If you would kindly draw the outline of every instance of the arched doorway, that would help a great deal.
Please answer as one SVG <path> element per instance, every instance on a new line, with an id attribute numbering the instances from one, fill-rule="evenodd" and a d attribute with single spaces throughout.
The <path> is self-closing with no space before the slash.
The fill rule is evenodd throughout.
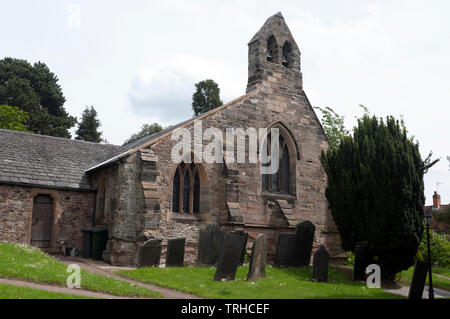
<path id="1" fill-rule="evenodd" d="M 34 198 L 33 205 L 32 219 L 31 236 L 31 245 L 41 248 L 50 248 L 50 239 L 51 227 L 53 211 L 53 199 L 48 195 L 38 195 Z"/>

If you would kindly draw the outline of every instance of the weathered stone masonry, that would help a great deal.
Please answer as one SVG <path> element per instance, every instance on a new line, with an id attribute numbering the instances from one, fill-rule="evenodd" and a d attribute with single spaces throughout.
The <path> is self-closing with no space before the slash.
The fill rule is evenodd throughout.
<path id="1" fill-rule="evenodd" d="M 94 196 L 93 192 L 86 192 L 66 191 L 34 187 L 28 187 L 12 185 L 0 185 L 0 241 L 6 241 L 18 243 L 30 243 L 31 224 L 33 205 L 33 200 L 36 195 L 49 195 L 53 198 L 54 212 L 52 222 L 52 226 L 50 247 L 49 252 L 58 252 L 61 240 L 65 242 L 67 246 L 74 247 L 82 249 L 82 237 L 81 228 L 91 226 L 92 220 Z"/>

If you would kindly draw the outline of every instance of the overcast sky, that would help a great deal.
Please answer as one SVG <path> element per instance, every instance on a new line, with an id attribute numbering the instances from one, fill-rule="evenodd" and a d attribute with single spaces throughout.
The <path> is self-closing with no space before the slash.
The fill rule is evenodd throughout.
<path id="1" fill-rule="evenodd" d="M 403 115 L 409 131 L 419 141 L 423 157 L 431 151 L 442 160 L 425 176 L 427 203 L 431 203 L 438 181 L 443 203 L 450 203 L 450 176 L 448 161 L 444 158 L 450 154 L 449 140 L 450 90 L 450 1 L 381 0 L 377 1 L 351 0 L 257 1 L 114 1 L 15 0 L 0 2 L 3 26 L 0 30 L 0 58 L 9 56 L 34 62 L 43 61 L 57 75 L 67 100 L 65 106 L 69 113 L 78 117 L 86 105 L 93 105 L 99 113 L 103 134 L 111 144 L 120 144 L 145 123 L 159 122 L 165 126 L 192 117 L 191 100 L 195 82 L 211 77 L 220 85 L 222 101 L 226 102 L 244 94 L 247 78 L 247 44 L 269 16 L 281 11 L 301 51 L 304 88 L 312 104 L 316 106 L 330 106 L 345 117 L 349 129 L 355 124 L 354 116 L 362 114 L 358 105 L 363 104 L 378 116 L 392 115 L 399 117 Z"/>

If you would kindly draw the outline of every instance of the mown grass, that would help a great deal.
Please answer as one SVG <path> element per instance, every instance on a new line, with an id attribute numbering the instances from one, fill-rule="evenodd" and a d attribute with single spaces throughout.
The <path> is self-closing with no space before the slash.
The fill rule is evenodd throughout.
<path id="1" fill-rule="evenodd" d="M 448 268 L 443 268 L 437 267 L 432 269 L 433 272 L 438 274 L 443 275 L 450 278 L 450 269 Z"/>
<path id="2" fill-rule="evenodd" d="M 0 284 L 0 299 L 93 299 L 88 297 L 59 293 L 51 292 L 43 290 L 26 287 L 20 287 L 12 285 L 4 284 Z"/>
<path id="3" fill-rule="evenodd" d="M 141 268 L 134 270 L 123 270 L 116 273 L 143 282 L 151 283 L 208 298 L 214 298 L 227 299 L 231 298 L 242 299 L 295 299 L 306 298 L 347 299 L 376 298 L 404 298 L 400 296 L 391 294 L 377 288 L 369 288 L 364 284 L 351 281 L 348 275 L 333 267 L 329 267 L 329 281 L 325 283 L 312 282 L 311 277 L 311 267 L 297 269 L 291 268 L 283 269 L 266 266 L 266 278 L 255 281 L 245 281 L 249 267 L 245 266 L 238 269 L 235 281 L 220 282 L 214 281 L 215 268 L 188 267 L 182 268 Z"/>
<path id="4" fill-rule="evenodd" d="M 63 264 L 53 257 L 33 247 L 9 243 L 0 242 L 0 277 L 13 278 L 47 284 L 55 284 L 61 286 L 66 286 L 67 277 L 71 274 L 67 272 L 67 265 Z M 81 269 L 81 288 L 97 292 L 102 292 L 118 296 L 133 296 L 159 298 L 163 296 L 159 293 L 124 281 L 93 273 Z"/>
<path id="5" fill-rule="evenodd" d="M 435 275 L 435 273 L 439 273 L 448 276 L 449 272 L 449 269 L 441 268 L 433 268 L 432 272 L 433 272 L 432 278 L 433 280 L 433 287 L 448 290 L 450 290 L 450 279 L 443 278 Z M 410 267 L 409 269 L 400 273 L 399 274 L 397 278 L 402 282 L 409 285 L 412 279 L 412 278 L 414 267 Z M 428 273 L 427 275 L 426 283 L 428 286 Z"/>

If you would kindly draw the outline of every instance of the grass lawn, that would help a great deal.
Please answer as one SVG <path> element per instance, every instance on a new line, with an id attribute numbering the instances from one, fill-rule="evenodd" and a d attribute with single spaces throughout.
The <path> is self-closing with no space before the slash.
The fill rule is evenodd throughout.
<path id="1" fill-rule="evenodd" d="M 435 273 L 439 273 L 448 276 L 449 274 L 449 269 L 441 268 L 433 268 L 432 273 L 433 271 L 433 287 L 448 290 L 450 290 L 450 279 L 448 279 L 436 276 Z M 407 270 L 400 273 L 399 278 L 400 281 L 409 284 L 412 278 L 414 267 L 412 267 Z M 428 273 L 427 276 L 426 284 L 428 284 Z"/>
<path id="2" fill-rule="evenodd" d="M 445 276 L 450 277 L 450 269 L 448 268 L 443 268 L 435 267 L 437 268 L 433 268 L 432 271 L 434 273 L 440 274 Z"/>
<path id="3" fill-rule="evenodd" d="M 67 272 L 67 265 L 63 264 L 53 257 L 33 247 L 2 242 L 0 242 L 0 277 L 21 279 L 34 282 L 48 284 L 55 284 L 59 286 L 66 286 L 67 277 L 71 274 Z M 97 292 L 102 292 L 118 296 L 133 296 L 161 298 L 161 294 L 127 282 L 96 274 L 81 269 L 81 288 Z"/>
<path id="4" fill-rule="evenodd" d="M 51 292 L 32 288 L 26 287 L 19 287 L 12 285 L 0 284 L 0 299 L 92 299 L 92 298 L 68 294 Z"/>
<path id="5" fill-rule="evenodd" d="M 139 281 L 151 283 L 161 286 L 167 287 L 201 296 L 207 298 L 266 299 L 272 299 L 329 298 L 335 299 L 344 298 L 403 298 L 403 297 L 385 292 L 380 289 L 370 289 L 365 284 L 352 282 L 347 275 L 333 267 L 329 268 L 329 282 L 325 283 L 311 282 L 311 267 L 298 269 L 291 268 L 285 269 L 266 267 L 266 278 L 261 280 L 249 282 L 246 278 L 248 266 L 239 267 L 236 277 L 236 281 L 220 282 L 214 281 L 215 268 L 188 267 L 180 268 L 141 268 L 134 270 L 122 270 L 117 273 Z"/>

